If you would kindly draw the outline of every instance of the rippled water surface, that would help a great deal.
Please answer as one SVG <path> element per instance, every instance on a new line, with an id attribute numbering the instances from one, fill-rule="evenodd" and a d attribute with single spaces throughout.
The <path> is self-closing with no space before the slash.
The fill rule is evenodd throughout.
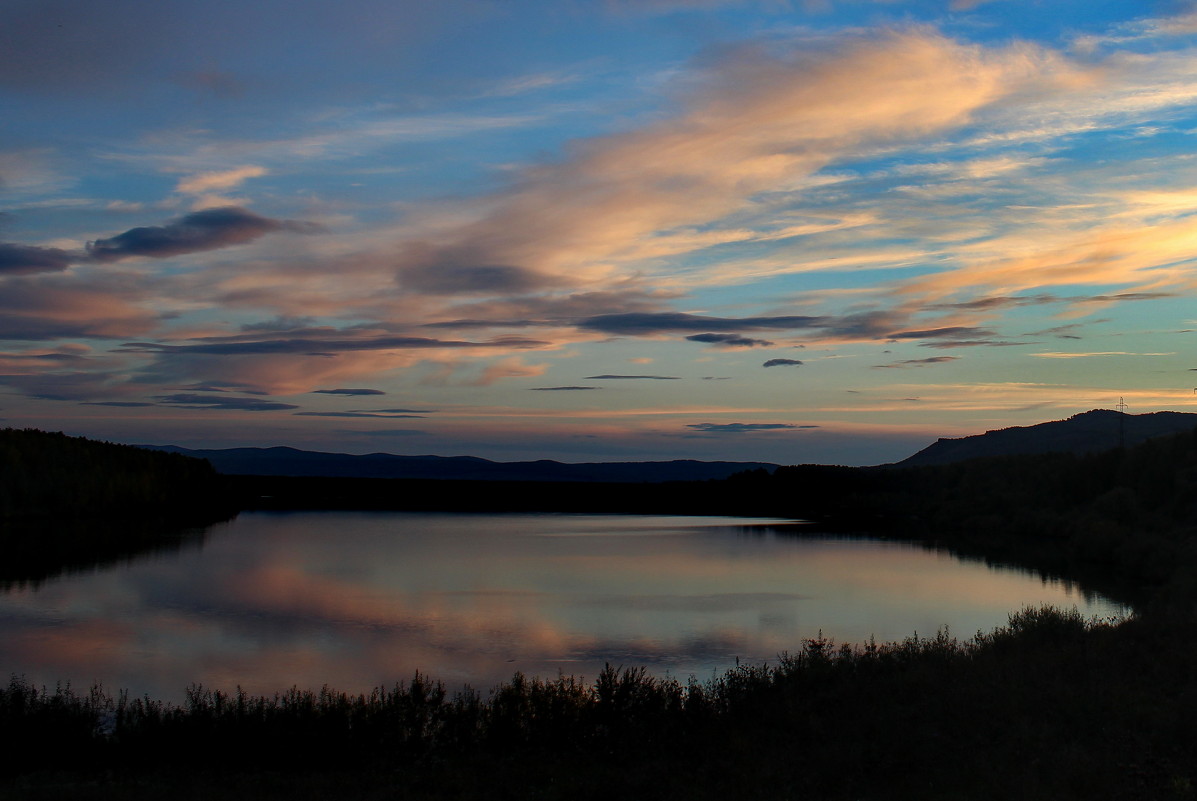
<path id="1" fill-rule="evenodd" d="M 794 535 L 791 528 L 748 519 L 632 516 L 414 514 L 386 512 L 245 513 L 182 549 L 9 590 L 0 596 L 0 670 L 49 685 L 67 681 L 82 689 L 93 683 L 178 702 L 189 683 L 261 693 L 326 685 L 355 692 L 409 677 L 417 670 L 457 685 L 487 689 L 518 671 L 546 676 L 564 672 L 592 678 L 604 664 L 643 665 L 660 674 L 704 679 L 737 663 L 768 661 L 820 632 L 840 642 L 884 641 L 934 633 L 944 626 L 963 638 L 1005 623 L 1008 613 L 1030 603 L 1076 606 L 1086 615 L 1118 615 L 1120 607 L 1063 582 L 1045 582 L 1023 571 L 993 568 L 907 543 Z"/>

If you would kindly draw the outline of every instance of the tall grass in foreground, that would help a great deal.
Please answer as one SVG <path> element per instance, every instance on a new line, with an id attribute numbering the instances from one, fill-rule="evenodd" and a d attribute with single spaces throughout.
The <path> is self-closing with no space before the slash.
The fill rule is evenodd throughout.
<path id="1" fill-rule="evenodd" d="M 769 665 L 743 665 L 705 682 L 656 677 L 639 668 L 606 667 L 591 683 L 569 675 L 548 679 L 519 675 L 485 695 L 471 690 L 449 693 L 443 684 L 424 676 L 367 694 L 292 689 L 269 698 L 192 686 L 183 705 L 61 688 L 49 693 L 15 678 L 0 694 L 0 731 L 12 744 L 1 762 L 13 797 L 54 780 L 57 797 L 148 797 L 185 784 L 194 797 L 324 797 L 333 775 L 363 791 L 401 798 L 609 798 L 616 793 L 648 798 L 1193 798 L 1197 771 L 1197 648 L 1189 631 L 1147 622 L 1086 621 L 1075 611 L 1031 607 L 1011 616 L 1007 626 L 962 641 L 946 632 L 886 644 L 841 645 L 816 637 Z M 102 791 L 89 781 L 98 774 L 111 779 Z"/>

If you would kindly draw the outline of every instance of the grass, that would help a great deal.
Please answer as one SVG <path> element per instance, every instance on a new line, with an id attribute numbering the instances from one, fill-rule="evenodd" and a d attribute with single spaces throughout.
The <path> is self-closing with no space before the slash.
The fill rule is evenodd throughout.
<path id="1" fill-rule="evenodd" d="M 930 799 L 1193 798 L 1197 771 L 1197 645 L 1176 620 L 1095 621 L 1055 608 L 1027 608 L 999 629 L 962 640 L 946 632 L 892 643 L 847 645 L 816 637 L 768 665 L 743 665 L 705 682 L 659 678 L 637 668 L 608 667 L 592 680 L 516 676 L 489 692 L 447 692 L 443 684 L 423 675 L 367 695 L 293 689 L 269 698 L 192 686 L 183 705 L 61 688 L 48 692 L 15 679 L 0 694 L 0 730 L 11 744 L 0 764 L 0 799 L 183 798 L 591 798 Z"/>

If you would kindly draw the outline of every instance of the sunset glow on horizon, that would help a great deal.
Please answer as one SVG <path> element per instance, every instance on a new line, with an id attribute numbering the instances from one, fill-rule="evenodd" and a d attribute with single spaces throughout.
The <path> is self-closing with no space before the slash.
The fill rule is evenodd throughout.
<path id="1" fill-rule="evenodd" d="M 208 447 L 288 445 L 312 450 L 479 456 L 498 460 L 629 461 L 684 458 L 870 464 L 900 460 L 942 436 L 961 436 L 1126 404 L 1130 412 L 1197 411 L 1197 4 L 1172 0 L 913 0 L 392 0 L 153 3 L 137 0 L 19 0 L 0 5 L 0 426 L 33 427 L 120 442 Z"/>

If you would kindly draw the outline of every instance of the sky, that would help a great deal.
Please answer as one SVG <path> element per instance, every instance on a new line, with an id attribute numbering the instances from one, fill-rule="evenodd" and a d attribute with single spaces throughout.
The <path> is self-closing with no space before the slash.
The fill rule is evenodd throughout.
<path id="1" fill-rule="evenodd" d="M 198 0 L 0 0 L 0 426 L 33 427 L 119 442 L 209 447 L 282 445 L 335 452 L 471 455 L 500 460 L 623 461 L 683 459 L 874 464 L 898 460 L 943 437 L 1058 419 L 1095 408 L 1197 411 L 1197 5 L 1175 0 L 684 0 Z"/>

